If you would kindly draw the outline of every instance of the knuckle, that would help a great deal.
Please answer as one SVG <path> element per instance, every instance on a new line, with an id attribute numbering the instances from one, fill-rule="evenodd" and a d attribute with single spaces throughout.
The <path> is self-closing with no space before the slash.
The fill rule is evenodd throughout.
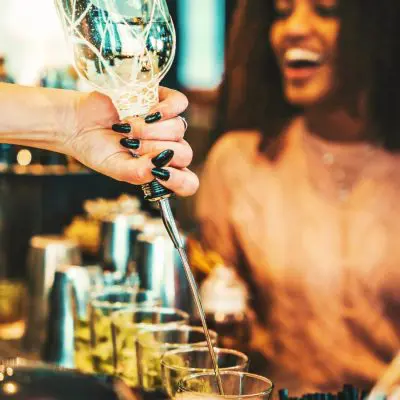
<path id="1" fill-rule="evenodd" d="M 129 117 L 129 116 L 125 118 L 120 122 L 127 123 L 131 126 L 132 130 L 137 129 L 138 123 L 139 125 L 140 119 L 137 117 Z"/>
<path id="2" fill-rule="evenodd" d="M 132 126 L 135 122 L 135 118 L 133 117 L 128 117 L 124 118 L 123 122 L 128 123 Z"/>
<path id="3" fill-rule="evenodd" d="M 198 179 L 197 175 L 193 174 L 192 185 L 190 188 L 189 195 L 195 194 L 198 189 L 200 185 L 199 178 Z"/>
<path id="4" fill-rule="evenodd" d="M 139 123 L 138 123 L 133 126 L 132 127 L 132 133 L 135 138 L 141 139 L 145 139 L 148 135 L 148 129 L 145 128 L 148 128 L 143 125 L 145 124 Z"/>
<path id="5" fill-rule="evenodd" d="M 184 172 L 186 173 L 183 173 L 180 179 L 178 191 L 184 196 L 189 196 L 195 193 L 197 190 L 199 186 L 199 182 L 198 177 L 194 174 L 188 171 Z"/>
<path id="6" fill-rule="evenodd" d="M 140 143 L 139 147 L 137 150 L 133 150 L 133 151 L 136 155 L 142 156 L 152 152 L 152 146 L 145 140 L 141 140 Z"/>
<path id="7" fill-rule="evenodd" d="M 179 141 L 183 139 L 185 135 L 185 127 L 180 118 L 178 117 L 177 116 L 174 120 L 174 132 L 175 140 Z"/>
<path id="8" fill-rule="evenodd" d="M 167 118 L 172 118 L 185 111 L 187 108 L 189 104 L 189 100 L 188 100 L 187 96 L 182 93 L 175 90 L 172 93 L 171 97 L 165 105 L 164 113 Z"/>
<path id="9" fill-rule="evenodd" d="M 186 110 L 189 104 L 189 102 L 188 98 L 185 94 L 181 93 L 182 101 L 182 108 L 183 106 L 184 110 Z"/>
<path id="10" fill-rule="evenodd" d="M 186 173 L 182 173 L 177 180 L 176 184 L 177 188 L 177 191 L 179 191 L 179 193 L 184 194 L 186 186 L 187 179 L 187 175 Z"/>
<path id="11" fill-rule="evenodd" d="M 187 145 L 181 155 L 181 162 L 183 167 L 186 167 L 190 165 L 193 159 L 193 152 L 192 148 L 188 145 Z"/>
<path id="12" fill-rule="evenodd" d="M 137 168 L 134 168 L 130 177 L 130 181 L 135 184 L 142 184 L 146 182 L 146 172 L 143 167 L 138 166 Z"/>

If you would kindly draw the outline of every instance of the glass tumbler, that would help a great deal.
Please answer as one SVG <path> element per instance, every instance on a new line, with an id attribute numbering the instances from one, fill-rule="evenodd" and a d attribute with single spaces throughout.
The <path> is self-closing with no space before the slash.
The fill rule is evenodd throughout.
<path id="1" fill-rule="evenodd" d="M 153 391 L 163 389 L 163 384 L 161 370 L 161 359 L 164 353 L 169 350 L 192 347 L 202 347 L 207 346 L 207 341 L 204 333 L 203 328 L 184 325 L 175 327 L 167 326 L 156 326 L 148 329 L 144 329 L 138 333 L 137 340 L 137 351 L 138 367 L 140 387 L 146 391 Z M 217 342 L 217 332 L 210 330 L 209 332 L 213 347 Z"/>
<path id="2" fill-rule="evenodd" d="M 139 383 L 136 346 L 136 341 L 138 333 L 142 330 L 156 325 L 167 326 L 172 326 L 187 325 L 190 316 L 187 313 L 177 309 L 160 307 L 146 307 L 148 306 L 137 307 L 133 306 L 113 313 L 112 318 L 113 356 L 113 361 L 116 372 L 130 387 L 134 388 L 138 387 Z"/>
<path id="3" fill-rule="evenodd" d="M 179 384 L 179 388 L 175 398 L 181 400 L 205 399 L 210 400 L 227 399 L 236 400 L 234 399 L 263 400 L 270 400 L 273 389 L 273 383 L 267 378 L 257 375 L 244 372 L 230 371 L 222 371 L 221 376 L 224 391 L 224 395 L 219 394 L 216 378 L 214 373 L 210 372 L 190 375 L 183 378 Z"/>
<path id="4" fill-rule="evenodd" d="M 197 373 L 213 372 L 213 366 L 211 357 L 207 347 L 193 347 L 189 348 L 181 348 L 168 351 L 162 356 L 161 363 L 163 386 L 169 396 L 173 399 L 178 389 L 179 382 L 186 376 Z M 249 362 L 247 355 L 236 350 L 220 348 L 214 348 L 218 365 L 220 371 L 236 371 L 243 372 L 247 371 Z"/>

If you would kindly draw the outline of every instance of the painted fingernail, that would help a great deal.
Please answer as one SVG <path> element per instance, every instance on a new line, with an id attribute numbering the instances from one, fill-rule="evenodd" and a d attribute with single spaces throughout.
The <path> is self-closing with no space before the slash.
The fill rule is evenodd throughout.
<path id="1" fill-rule="evenodd" d="M 168 170 L 161 168 L 153 168 L 152 171 L 153 176 L 163 181 L 168 181 L 170 178 L 170 173 Z"/>
<path id="2" fill-rule="evenodd" d="M 149 124 L 159 121 L 162 117 L 161 113 L 159 112 L 155 112 L 155 113 L 147 115 L 145 118 L 145 122 Z"/>
<path id="3" fill-rule="evenodd" d="M 139 149 L 140 145 L 140 140 L 136 139 L 127 138 L 123 138 L 119 141 L 122 146 L 126 148 L 135 150 Z"/>
<path id="4" fill-rule="evenodd" d="M 114 124 L 113 123 L 112 128 L 115 132 L 122 133 L 129 133 L 131 132 L 131 128 L 130 124 L 126 123 L 122 123 L 124 124 Z"/>
<path id="5" fill-rule="evenodd" d="M 153 164 L 155 167 L 159 168 L 163 167 L 170 162 L 174 155 L 174 151 L 169 149 L 167 150 L 165 150 L 156 156 L 151 160 Z"/>

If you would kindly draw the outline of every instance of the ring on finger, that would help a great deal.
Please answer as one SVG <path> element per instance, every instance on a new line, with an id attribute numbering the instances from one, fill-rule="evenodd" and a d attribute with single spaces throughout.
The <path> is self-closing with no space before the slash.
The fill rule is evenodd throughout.
<path id="1" fill-rule="evenodd" d="M 183 122 L 184 126 L 184 131 L 186 132 L 188 128 L 188 123 L 186 119 L 182 116 L 178 116 L 179 119 Z"/>

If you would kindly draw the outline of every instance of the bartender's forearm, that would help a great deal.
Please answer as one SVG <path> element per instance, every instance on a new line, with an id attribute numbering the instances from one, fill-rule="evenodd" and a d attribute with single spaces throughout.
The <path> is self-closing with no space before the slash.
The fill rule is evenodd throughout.
<path id="1" fill-rule="evenodd" d="M 0 83 L 0 143 L 16 144 L 42 148 L 61 152 L 63 149 L 63 144 L 67 139 L 69 134 L 73 133 L 75 129 L 75 116 L 76 108 L 82 95 L 81 93 L 72 91 L 31 87 L 26 87 L 17 85 Z"/>

